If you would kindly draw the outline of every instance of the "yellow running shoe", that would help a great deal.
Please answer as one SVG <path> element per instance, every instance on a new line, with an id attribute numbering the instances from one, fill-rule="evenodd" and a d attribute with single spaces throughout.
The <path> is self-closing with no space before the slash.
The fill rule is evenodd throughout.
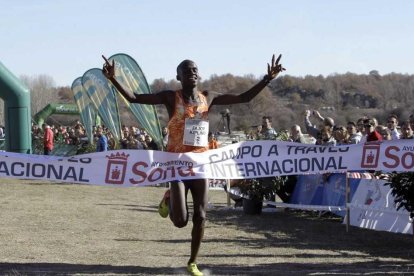
<path id="1" fill-rule="evenodd" d="M 158 207 L 158 213 L 159 213 L 161 217 L 165 218 L 168 217 L 169 213 L 169 204 L 170 190 L 167 190 L 165 193 L 163 198 L 160 203 Z"/>
<path id="2" fill-rule="evenodd" d="M 197 263 L 191 263 L 187 265 L 187 271 L 193 276 L 203 276 L 203 273 L 200 271 L 199 270 L 196 264 Z"/>

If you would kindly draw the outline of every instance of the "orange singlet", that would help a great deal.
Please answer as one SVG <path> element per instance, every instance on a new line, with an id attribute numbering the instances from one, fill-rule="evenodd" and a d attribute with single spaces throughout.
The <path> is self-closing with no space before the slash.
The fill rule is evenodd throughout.
<path id="1" fill-rule="evenodd" d="M 175 103 L 174 112 L 172 117 L 168 123 L 168 127 L 169 135 L 167 149 L 168 152 L 175 152 L 179 153 L 190 152 L 203 152 L 208 150 L 208 146 L 204 147 L 185 145 L 183 143 L 185 123 L 185 118 L 194 118 L 197 112 L 201 114 L 201 119 L 206 120 L 208 119 L 208 105 L 206 97 L 199 91 L 198 94 L 201 104 L 197 106 L 186 104 L 183 99 L 181 90 L 177 90 L 175 93 Z"/>

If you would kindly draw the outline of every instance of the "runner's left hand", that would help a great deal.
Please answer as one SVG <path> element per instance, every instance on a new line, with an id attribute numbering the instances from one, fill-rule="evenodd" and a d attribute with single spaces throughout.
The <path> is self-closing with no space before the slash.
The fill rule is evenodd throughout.
<path id="1" fill-rule="evenodd" d="M 279 73 L 286 70 L 287 69 L 283 68 L 282 64 L 279 64 L 279 62 L 281 58 L 281 53 L 275 61 L 275 56 L 273 53 L 271 64 L 268 64 L 266 79 L 269 81 L 270 81 L 276 77 Z"/>

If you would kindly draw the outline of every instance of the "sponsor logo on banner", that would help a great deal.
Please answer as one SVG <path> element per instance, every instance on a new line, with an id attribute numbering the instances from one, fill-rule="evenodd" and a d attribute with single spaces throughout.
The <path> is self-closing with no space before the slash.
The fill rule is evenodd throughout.
<path id="1" fill-rule="evenodd" d="M 369 145 L 364 145 L 362 158 L 361 165 L 362 168 L 375 168 L 378 166 L 378 162 L 380 153 L 380 144 L 367 144 Z"/>
<path id="2" fill-rule="evenodd" d="M 125 179 L 127 164 L 127 159 L 128 161 L 129 154 L 121 153 L 121 155 L 118 151 L 116 154 L 112 153 L 111 155 L 105 157 L 109 158 L 108 159 L 106 171 L 105 183 L 110 184 L 123 184 Z"/>

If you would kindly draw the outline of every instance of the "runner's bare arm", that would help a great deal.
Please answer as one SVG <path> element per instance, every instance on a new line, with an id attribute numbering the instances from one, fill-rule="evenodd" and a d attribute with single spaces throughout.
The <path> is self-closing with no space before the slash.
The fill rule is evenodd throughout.
<path id="1" fill-rule="evenodd" d="M 285 70 L 281 64 L 278 64 L 281 58 L 280 54 L 275 61 L 275 55 L 273 55 L 271 64 L 268 64 L 267 73 L 262 80 L 257 83 L 257 84 L 247 91 L 241 94 L 237 95 L 232 95 L 228 94 L 222 95 L 215 97 L 210 105 L 209 109 L 214 105 L 224 105 L 241 103 L 245 103 L 250 101 L 262 91 L 266 85 L 270 83 L 270 81 L 274 79 L 279 73 Z"/>
<path id="2" fill-rule="evenodd" d="M 148 104 L 152 105 L 163 104 L 167 104 L 167 97 L 169 93 L 162 92 L 155 94 L 135 94 L 130 91 L 125 90 L 123 86 L 116 80 L 115 75 L 115 64 L 113 59 L 112 64 L 109 61 L 103 54 L 102 56 L 105 61 L 102 71 L 104 75 L 116 88 L 129 102 L 133 103 Z"/>

